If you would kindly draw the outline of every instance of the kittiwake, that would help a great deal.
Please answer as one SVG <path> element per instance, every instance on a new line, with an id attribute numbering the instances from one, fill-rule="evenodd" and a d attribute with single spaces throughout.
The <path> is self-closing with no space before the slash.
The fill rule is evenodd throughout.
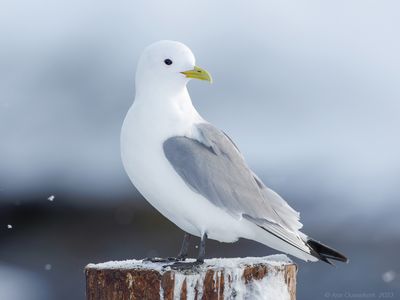
<path id="1" fill-rule="evenodd" d="M 185 232 L 184 240 L 177 260 L 184 260 L 187 255 L 190 235 L 201 237 L 197 263 L 203 263 L 205 254 L 205 243 L 207 238 L 223 242 L 234 242 L 241 238 L 253 240 L 285 253 L 307 261 L 316 261 L 320 260 L 330 263 L 329 259 L 347 262 L 348 259 L 337 251 L 309 237 L 300 231 L 302 225 L 299 220 L 299 213 L 292 208 L 276 193 L 265 185 L 249 167 L 234 142 L 225 133 L 202 118 L 193 105 L 186 86 L 190 79 L 198 79 L 212 82 L 211 75 L 205 70 L 197 66 L 192 51 L 182 43 L 174 41 L 159 41 L 147 47 L 143 52 L 138 63 L 135 81 L 136 88 L 135 99 L 125 118 L 121 133 L 121 154 L 124 167 L 130 179 L 141 194 L 161 213 Z"/>

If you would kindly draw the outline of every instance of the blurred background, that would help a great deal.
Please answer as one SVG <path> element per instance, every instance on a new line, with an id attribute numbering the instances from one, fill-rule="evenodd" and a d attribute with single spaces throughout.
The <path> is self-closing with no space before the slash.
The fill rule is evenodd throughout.
<path id="1" fill-rule="evenodd" d="M 134 98 L 134 74 L 138 58 L 144 46 L 161 39 L 172 39 L 186 43 L 196 55 L 198 64 L 211 72 L 216 83 L 190 82 L 189 88 L 194 104 L 205 118 L 224 130 L 235 140 L 251 166 L 269 186 L 278 192 L 301 214 L 305 233 L 342 251 L 350 257 L 350 263 L 333 268 L 323 263 L 306 264 L 298 260 L 298 299 L 327 299 L 338 295 L 375 299 L 386 293 L 391 298 L 400 298 L 400 263 L 398 255 L 400 244 L 400 154 L 400 3 L 396 1 L 196 1 L 14 1 L 2 0 L 0 13 L 0 298 L 10 300 L 85 299 L 84 266 L 89 263 L 152 256 L 172 256 L 179 250 L 182 232 L 150 206 L 136 191 L 123 170 L 119 150 L 119 134 L 124 117 Z M 208 257 L 263 256 L 277 252 L 262 245 L 247 241 L 234 244 L 209 243 Z"/>

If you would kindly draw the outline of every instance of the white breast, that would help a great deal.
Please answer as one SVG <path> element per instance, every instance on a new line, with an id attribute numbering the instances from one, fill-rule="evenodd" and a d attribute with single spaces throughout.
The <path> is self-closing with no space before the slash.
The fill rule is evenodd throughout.
<path id="1" fill-rule="evenodd" d="M 128 112 L 123 125 L 121 135 L 121 151 L 123 163 L 126 171 L 132 182 L 139 191 L 156 209 L 186 232 L 198 236 L 207 231 L 210 238 L 228 242 L 236 240 L 240 236 L 244 236 L 237 231 L 242 231 L 239 222 L 223 211 L 212 204 L 202 196 L 189 188 L 175 171 L 166 158 L 163 149 L 163 142 L 170 137 L 183 135 L 191 138 L 194 134 L 194 124 L 203 121 L 191 104 L 190 100 L 187 102 L 191 105 L 180 105 L 179 101 L 173 103 L 166 101 L 164 105 L 153 106 L 137 100 Z"/>

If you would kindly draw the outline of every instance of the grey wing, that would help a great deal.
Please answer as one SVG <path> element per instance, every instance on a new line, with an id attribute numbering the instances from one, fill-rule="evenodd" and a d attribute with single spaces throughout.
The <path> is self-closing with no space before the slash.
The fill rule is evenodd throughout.
<path id="1" fill-rule="evenodd" d="M 202 195 L 214 204 L 237 218 L 246 218 L 266 230 L 290 243 L 303 248 L 304 244 L 299 237 L 298 230 L 301 226 L 298 213 L 291 208 L 280 196 L 265 186 L 261 181 L 249 168 L 240 152 L 227 135 L 210 124 L 206 123 L 197 124 L 199 139 L 194 139 L 182 136 L 172 137 L 165 141 L 163 146 L 165 155 L 176 171 L 190 188 Z"/>
<path id="2" fill-rule="evenodd" d="M 300 214 L 291 207 L 289 205 L 281 196 L 271 189 L 265 186 L 263 182 L 259 179 L 257 175 L 253 173 L 253 175 L 258 185 L 262 192 L 264 197 L 269 203 L 273 209 L 279 216 L 286 227 L 294 231 L 301 229 L 303 225 L 300 221 Z"/>
<path id="3" fill-rule="evenodd" d="M 282 197 L 271 189 L 266 186 L 256 174 L 252 171 L 252 175 L 262 193 L 263 197 L 280 218 L 282 222 L 286 225 L 286 227 L 294 231 L 301 229 L 303 225 L 300 222 L 300 214 L 291 207 L 288 204 Z M 240 155 L 240 151 L 237 146 L 229 136 L 223 131 L 224 134 L 235 148 Z M 242 157 L 243 161 L 245 159 Z"/>

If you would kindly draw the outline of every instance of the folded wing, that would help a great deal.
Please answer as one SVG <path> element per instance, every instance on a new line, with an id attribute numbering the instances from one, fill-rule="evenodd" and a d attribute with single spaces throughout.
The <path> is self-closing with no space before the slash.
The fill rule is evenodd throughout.
<path id="1" fill-rule="evenodd" d="M 195 138 L 180 136 L 172 137 L 165 141 L 163 147 L 165 155 L 175 170 L 188 186 L 214 204 L 238 219 L 245 218 L 285 241 L 302 250 L 309 253 L 309 249 L 300 237 L 298 230 L 303 226 L 299 221 L 299 213 L 294 210 L 277 194 L 265 186 L 262 182 L 250 169 L 238 149 L 227 135 L 207 122 L 196 125 L 197 134 Z"/>

